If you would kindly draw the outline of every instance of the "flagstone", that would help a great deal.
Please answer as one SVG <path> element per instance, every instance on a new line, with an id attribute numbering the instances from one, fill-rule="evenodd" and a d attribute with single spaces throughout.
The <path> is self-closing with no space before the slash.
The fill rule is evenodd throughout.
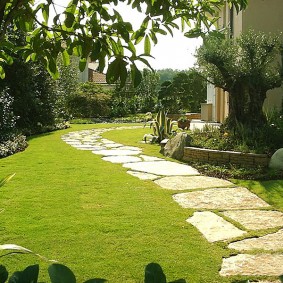
<path id="1" fill-rule="evenodd" d="M 123 146 L 120 148 L 126 150 L 141 151 L 141 149 L 137 147 L 133 146 Z"/>
<path id="2" fill-rule="evenodd" d="M 206 189 L 202 191 L 197 191 L 177 194 L 173 196 L 173 199 L 178 202 L 181 206 L 185 208 L 208 209 L 231 210 L 238 209 L 245 209 L 260 208 L 269 207 L 269 204 L 268 204 L 247 189 L 242 187 L 236 187 L 234 188 L 216 188 Z"/>
<path id="3" fill-rule="evenodd" d="M 114 156 L 123 155 L 121 156 L 130 155 L 136 155 L 140 153 L 140 151 L 127 150 L 117 149 L 110 149 L 106 150 L 96 150 L 92 151 L 92 153 L 105 156 Z"/>
<path id="4" fill-rule="evenodd" d="M 187 190 L 202 189 L 206 188 L 217 187 L 231 186 L 234 184 L 230 182 L 222 179 L 210 177 L 202 176 L 181 176 L 175 177 L 177 176 L 173 176 L 171 177 L 165 177 L 155 181 L 155 183 L 162 187 L 162 188 L 172 190 Z"/>
<path id="5" fill-rule="evenodd" d="M 238 254 L 238 255 L 223 259 L 222 266 L 220 271 L 220 275 L 225 276 L 242 275 L 253 276 L 280 276 L 283 272 L 283 254 L 258 254 L 254 255 L 246 254 Z"/>
<path id="6" fill-rule="evenodd" d="M 283 229 L 275 233 L 269 234 L 256 238 L 252 238 L 246 239 L 239 241 L 233 242 L 228 245 L 228 248 L 233 249 L 235 249 L 241 251 L 254 250 L 254 249 L 278 251 L 279 250 L 283 250 Z"/>
<path id="7" fill-rule="evenodd" d="M 72 145 L 78 149 L 83 150 L 94 150 L 97 148 L 94 146 L 85 144 L 82 144 L 78 145 Z"/>
<path id="8" fill-rule="evenodd" d="M 169 161 L 143 161 L 145 162 L 141 162 L 125 164 L 122 166 L 132 170 L 137 171 L 159 175 L 165 176 L 168 175 L 172 176 L 177 175 L 177 176 L 188 175 L 197 175 L 199 174 L 197 170 L 190 166 L 173 162 Z"/>
<path id="9" fill-rule="evenodd" d="M 117 143 L 112 143 L 114 144 L 105 143 L 107 144 L 103 144 L 108 148 L 120 148 L 124 145 Z"/>
<path id="10" fill-rule="evenodd" d="M 236 210 L 234 211 L 227 211 L 223 212 L 224 215 L 238 222 L 248 229 L 253 230 L 265 229 L 279 227 L 283 227 L 283 213 L 278 211 L 262 210 Z"/>
<path id="11" fill-rule="evenodd" d="M 158 176 L 153 174 L 141 172 L 133 171 L 128 170 L 127 173 L 131 175 L 140 179 L 141 180 L 154 180 L 160 177 Z"/>
<path id="12" fill-rule="evenodd" d="M 141 161 L 141 158 L 134 156 L 109 156 L 101 158 L 106 161 L 108 161 L 114 163 L 122 163 L 137 162 Z"/>
<path id="13" fill-rule="evenodd" d="M 75 141 L 71 141 L 65 142 L 68 144 L 73 146 L 77 145 L 81 145 L 82 143 L 79 141 L 77 141 L 73 140 Z"/>
<path id="14" fill-rule="evenodd" d="M 156 157 L 144 155 L 140 155 L 141 158 L 145 161 L 164 161 L 164 159 Z"/>
<path id="15" fill-rule="evenodd" d="M 105 144 L 115 144 L 115 142 L 107 139 L 101 139 L 101 143 L 102 142 Z"/>
<path id="16" fill-rule="evenodd" d="M 228 222 L 221 217 L 210 211 L 203 212 L 195 212 L 192 217 L 188 218 L 187 221 L 196 227 L 204 236 L 209 242 L 213 242 L 227 240 L 238 237 L 243 235 L 248 232 L 239 229 L 229 222 Z"/>

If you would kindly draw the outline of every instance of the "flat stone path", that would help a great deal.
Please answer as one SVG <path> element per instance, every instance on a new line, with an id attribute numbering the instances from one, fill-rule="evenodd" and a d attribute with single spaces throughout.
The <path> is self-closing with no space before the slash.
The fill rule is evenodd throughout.
<path id="1" fill-rule="evenodd" d="M 283 213 L 278 211 L 270 210 L 270 205 L 245 188 L 236 186 L 228 181 L 216 178 L 201 176 L 197 170 L 190 166 L 143 154 L 141 148 L 128 146 L 103 138 L 102 134 L 108 131 L 140 128 L 142 126 L 126 127 L 95 129 L 68 133 L 62 136 L 62 140 L 71 146 L 80 150 L 87 150 L 94 154 L 102 156 L 103 160 L 114 163 L 120 163 L 124 167 L 129 169 L 127 173 L 142 180 L 152 180 L 163 189 L 176 191 L 172 198 L 184 209 L 195 209 L 193 215 L 186 220 L 189 225 L 194 225 L 208 242 L 227 242 L 227 247 L 234 255 L 236 250 L 240 253 L 223 259 L 220 275 L 225 276 L 243 275 L 248 276 L 278 276 L 283 274 Z M 260 237 L 251 237 L 250 231 L 260 231 Z M 256 282 L 274 283 L 279 281 L 262 280 Z"/>

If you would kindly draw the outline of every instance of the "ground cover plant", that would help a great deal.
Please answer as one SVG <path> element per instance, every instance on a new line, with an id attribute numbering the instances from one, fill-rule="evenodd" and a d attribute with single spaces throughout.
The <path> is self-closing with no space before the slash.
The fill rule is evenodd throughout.
<path id="1" fill-rule="evenodd" d="M 73 125 L 70 129 L 29 137 L 29 147 L 23 152 L 0 160 L 1 175 L 5 176 L 15 172 L 16 176 L 0 190 L 0 207 L 6 209 L 1 215 L 1 224 L 0 231 L 1 243 L 13 243 L 23 246 L 51 259 L 55 259 L 69 267 L 77 276 L 78 282 L 95 277 L 104 278 L 112 282 L 142 282 L 144 266 L 150 262 L 157 262 L 162 266 L 169 282 L 177 278 L 184 278 L 189 282 L 229 282 L 229 280 L 218 275 L 222 257 L 228 252 L 220 246 L 209 244 L 191 225 L 186 225 L 185 221 L 193 211 L 181 209 L 171 198 L 172 193 L 161 189 L 152 182 L 143 182 L 127 174 L 125 169 L 121 165 L 108 163 L 87 151 L 78 151 L 60 140 L 60 136 L 68 131 L 97 127 L 110 127 L 114 125 L 102 125 Z M 42 269 L 46 271 L 49 264 L 29 255 L 14 255 L 0 259 L 8 270 L 23 270 L 26 266 L 40 262 Z M 142 128 L 135 133 L 135 139 L 138 143 L 141 134 L 148 130 Z M 151 148 L 144 153 L 156 152 L 157 146 L 142 145 L 140 146 Z M 39 281 L 48 281 L 46 273 L 40 275 Z M 122 138 L 132 131 L 117 131 Z M 118 135 L 113 130 L 113 136 Z"/>

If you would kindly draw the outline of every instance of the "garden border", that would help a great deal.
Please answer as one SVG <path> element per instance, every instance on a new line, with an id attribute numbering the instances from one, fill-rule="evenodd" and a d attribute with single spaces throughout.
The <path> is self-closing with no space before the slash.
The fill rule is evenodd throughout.
<path id="1" fill-rule="evenodd" d="M 185 147 L 184 150 L 183 160 L 186 161 L 203 162 L 212 163 L 217 165 L 222 164 L 235 164 L 244 166 L 249 167 L 259 167 L 257 166 L 266 167 L 269 165 L 270 157 L 266 154 L 262 154 L 246 153 L 230 151 L 224 151 L 192 147 Z"/>

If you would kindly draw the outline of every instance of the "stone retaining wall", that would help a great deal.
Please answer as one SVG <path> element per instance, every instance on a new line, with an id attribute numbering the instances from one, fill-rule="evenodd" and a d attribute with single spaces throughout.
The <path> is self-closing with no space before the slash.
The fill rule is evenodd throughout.
<path id="1" fill-rule="evenodd" d="M 207 149 L 191 147 L 184 147 L 184 153 L 183 160 L 185 161 L 204 162 L 216 164 L 235 164 L 250 167 L 255 167 L 260 166 L 267 167 L 269 163 L 270 159 L 267 154 L 260 154 L 246 153 L 227 151 L 223 151 Z"/>

